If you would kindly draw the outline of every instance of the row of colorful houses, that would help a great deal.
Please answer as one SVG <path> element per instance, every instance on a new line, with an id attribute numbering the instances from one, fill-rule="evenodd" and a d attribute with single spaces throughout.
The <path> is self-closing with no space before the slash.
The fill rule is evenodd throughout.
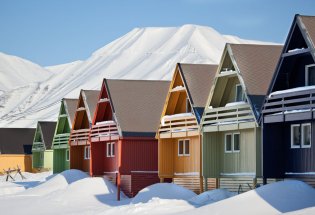
<path id="1" fill-rule="evenodd" d="M 172 182 L 186 187 L 198 193 L 219 187 L 237 191 L 249 190 L 260 184 L 285 178 L 297 178 L 315 185 L 315 164 L 313 138 L 315 131 L 314 119 L 315 81 L 315 17 L 296 15 L 284 46 L 276 45 L 226 44 L 219 65 L 191 64 L 177 64 L 171 81 L 118 80 L 104 79 L 100 91 L 82 90 L 78 99 L 62 99 L 57 123 L 47 122 L 39 122 L 35 134 L 32 151 L 33 153 L 33 169 L 52 169 L 56 173 L 70 168 L 83 170 L 93 176 L 102 176 L 108 178 L 129 196 L 133 196 L 144 187 L 157 182 Z M 47 134 L 49 129 L 52 135 Z"/>

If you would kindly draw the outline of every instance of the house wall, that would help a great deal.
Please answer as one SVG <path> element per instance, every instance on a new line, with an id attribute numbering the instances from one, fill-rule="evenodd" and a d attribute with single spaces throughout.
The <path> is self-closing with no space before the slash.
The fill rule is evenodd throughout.
<path id="1" fill-rule="evenodd" d="M 260 175 L 260 158 L 256 155 L 260 153 L 260 141 L 258 140 L 259 134 L 256 134 L 254 128 L 250 129 L 246 129 L 230 131 L 218 132 L 203 133 L 203 175 L 206 177 L 218 177 L 222 174 L 237 173 L 254 173 Z M 240 152 L 225 153 L 225 134 L 229 133 L 240 133 Z M 261 132 L 257 129 L 257 133 Z"/>
<path id="2" fill-rule="evenodd" d="M 39 168 L 43 168 L 44 166 L 44 152 L 33 152 L 32 155 L 32 168 L 38 169 Z"/>
<path id="3" fill-rule="evenodd" d="M 149 140 L 138 138 L 132 139 L 124 139 L 119 141 L 121 145 L 121 166 L 119 170 L 121 174 L 130 174 L 131 171 L 158 171 L 158 141 L 154 139 L 149 139 Z"/>
<path id="4" fill-rule="evenodd" d="M 200 164 L 200 153 L 201 153 L 199 136 L 195 136 L 193 137 L 181 138 L 163 139 L 159 139 L 159 177 L 173 177 L 176 172 L 180 174 L 185 173 L 201 173 Z M 188 156 L 178 156 L 178 139 L 190 139 L 190 149 L 189 147 L 190 155 Z"/>
<path id="5" fill-rule="evenodd" d="M 45 150 L 44 153 L 44 168 L 50 170 L 54 169 L 53 168 L 53 150 Z"/>
<path id="6" fill-rule="evenodd" d="M 91 175 L 102 175 L 106 172 L 108 173 L 117 171 L 118 169 L 118 143 L 119 142 L 115 141 L 115 157 L 107 157 L 107 144 L 106 140 L 101 142 L 92 142 L 91 145 L 91 172 L 90 170 Z M 110 141 L 108 142 L 112 142 L 114 141 Z"/>
<path id="7" fill-rule="evenodd" d="M 70 167 L 70 162 L 68 161 L 66 161 L 66 150 L 68 149 L 54 149 L 53 156 L 53 173 L 59 173 L 63 171 L 68 170 Z"/>
<path id="8" fill-rule="evenodd" d="M 11 169 L 15 169 L 18 165 L 21 169 L 21 171 L 26 172 L 32 172 L 32 155 L 28 155 L 12 154 L 0 154 L 0 169 L 1 173 L 4 169 L 6 170 L 10 168 Z"/>
<path id="9" fill-rule="evenodd" d="M 84 146 L 71 146 L 70 149 L 70 169 L 77 169 L 81 170 L 85 172 L 89 172 L 90 160 L 88 159 L 84 159 Z"/>

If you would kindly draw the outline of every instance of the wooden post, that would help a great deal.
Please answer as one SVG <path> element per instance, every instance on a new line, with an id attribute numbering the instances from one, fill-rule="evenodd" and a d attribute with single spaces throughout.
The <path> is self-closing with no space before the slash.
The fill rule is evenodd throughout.
<path id="1" fill-rule="evenodd" d="M 263 185 L 266 185 L 267 183 L 267 178 L 265 177 L 263 177 Z"/>
<path id="2" fill-rule="evenodd" d="M 204 191 L 208 191 L 208 181 L 206 177 L 204 177 Z"/>
<path id="3" fill-rule="evenodd" d="M 217 181 L 215 181 L 216 185 L 216 189 L 220 188 L 220 178 L 216 178 L 215 180 Z"/>
<path id="4" fill-rule="evenodd" d="M 164 178 L 161 177 L 160 179 L 160 183 L 164 183 Z"/>
<path id="5" fill-rule="evenodd" d="M 121 185 L 120 180 L 120 173 L 116 173 L 117 175 L 116 179 L 117 177 L 117 200 L 120 201 L 120 183 Z"/>
<path id="6" fill-rule="evenodd" d="M 257 185 L 257 177 L 253 178 L 253 189 L 255 189 Z"/>
<path id="7" fill-rule="evenodd" d="M 200 193 L 204 192 L 203 191 L 203 178 L 204 177 L 200 176 L 200 187 L 199 185 L 200 189 Z M 205 181 L 205 184 L 207 184 L 207 181 Z"/>

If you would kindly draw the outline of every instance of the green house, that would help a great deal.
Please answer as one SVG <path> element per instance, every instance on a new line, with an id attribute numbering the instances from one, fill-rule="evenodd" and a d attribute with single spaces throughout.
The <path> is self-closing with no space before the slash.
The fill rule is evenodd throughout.
<path id="1" fill-rule="evenodd" d="M 60 110 L 56 127 L 54 135 L 52 147 L 53 151 L 53 173 L 59 173 L 65 170 L 68 170 L 70 166 L 70 153 L 68 141 L 69 141 L 70 133 L 77 105 L 78 99 L 62 99 L 61 104 Z"/>
<path id="2" fill-rule="evenodd" d="M 209 95 L 202 119 L 202 170 L 205 181 L 209 178 L 216 178 L 218 186 L 233 191 L 246 191 L 253 188 L 257 182 L 257 178 L 261 178 L 261 129 L 259 123 L 261 107 L 266 94 L 281 52 L 282 46 L 272 45 L 227 44 L 225 48 L 211 89 Z"/>
<path id="3" fill-rule="evenodd" d="M 32 147 L 32 166 L 33 170 L 38 171 L 48 170 L 52 170 L 53 166 L 53 157 L 52 142 L 56 125 L 56 122 L 42 121 L 37 122 L 37 126 Z"/>

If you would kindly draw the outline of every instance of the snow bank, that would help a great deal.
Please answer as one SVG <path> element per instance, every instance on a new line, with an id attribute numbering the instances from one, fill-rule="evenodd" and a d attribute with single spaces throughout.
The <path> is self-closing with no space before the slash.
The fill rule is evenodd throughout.
<path id="1" fill-rule="evenodd" d="M 26 195 L 39 196 L 46 195 L 55 191 L 67 188 L 68 185 L 74 182 L 87 177 L 89 176 L 85 173 L 81 171 L 77 170 L 67 170 L 59 174 L 55 175 L 54 175 L 45 182 L 40 184 L 39 185 L 32 188 L 27 189 L 26 191 L 21 193 L 20 195 Z"/>
<path id="2" fill-rule="evenodd" d="M 205 205 L 220 201 L 231 197 L 236 195 L 238 193 L 227 191 L 229 190 L 223 189 L 214 189 L 216 190 L 207 191 L 200 194 L 190 199 L 189 200 L 190 203 L 199 207 Z"/>
<path id="3" fill-rule="evenodd" d="M 145 188 L 140 191 L 134 198 L 131 202 L 133 204 L 141 203 L 145 203 L 154 198 L 165 199 L 170 199 L 187 200 L 197 195 L 193 192 L 181 186 L 171 183 L 158 183 L 153 185 L 152 185 Z"/>
<path id="4" fill-rule="evenodd" d="M 315 189 L 304 183 L 300 181 L 292 180 L 286 180 L 288 181 L 278 182 L 266 185 L 256 189 L 212 204 L 201 207 L 193 211 L 188 211 L 182 214 L 194 214 L 198 215 L 205 214 L 209 214 L 209 210 L 210 212 L 217 215 L 226 214 L 269 214 L 267 215 L 277 214 L 294 211 L 305 208 L 315 206 Z"/>

